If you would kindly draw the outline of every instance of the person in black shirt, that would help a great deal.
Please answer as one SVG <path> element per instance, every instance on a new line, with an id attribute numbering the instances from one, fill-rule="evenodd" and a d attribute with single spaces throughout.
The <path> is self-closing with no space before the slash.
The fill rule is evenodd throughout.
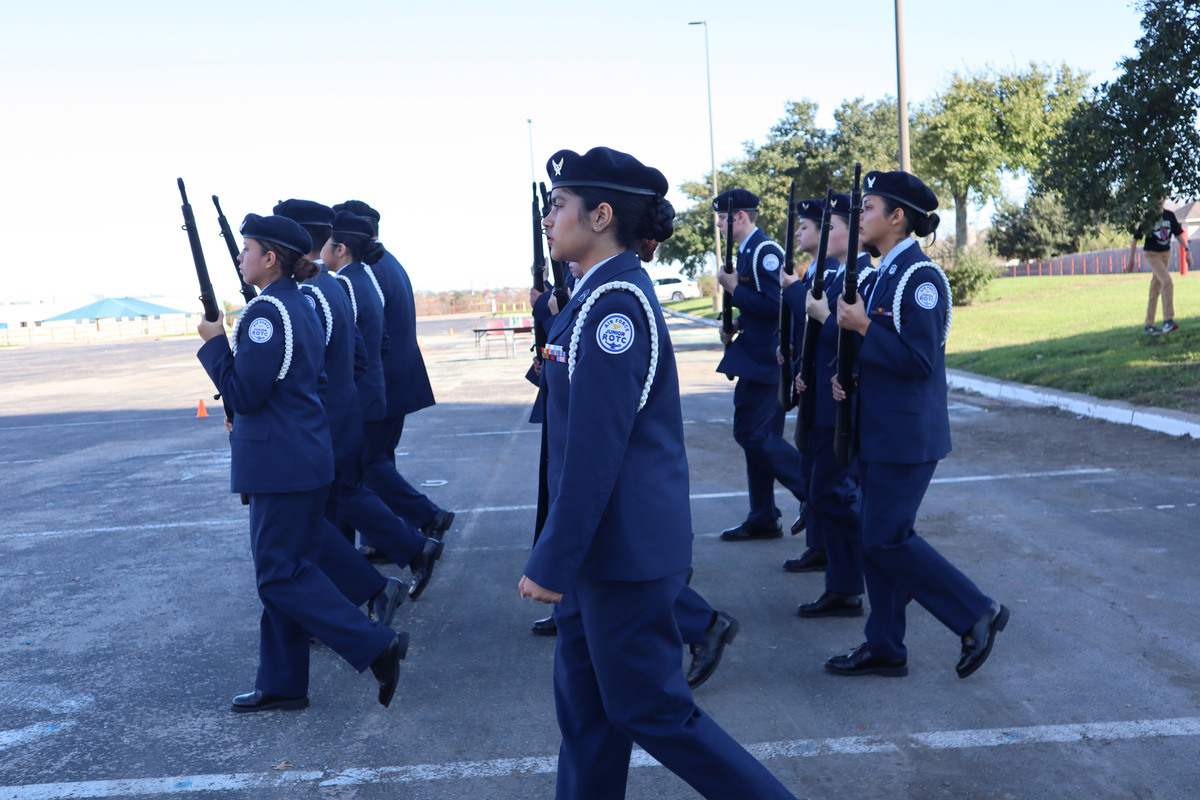
<path id="1" fill-rule="evenodd" d="M 1144 331 L 1149 334 L 1169 333 L 1179 327 L 1174 318 L 1173 295 L 1173 281 L 1168 270 L 1170 254 L 1170 237 L 1178 237 L 1181 249 L 1181 257 L 1185 258 L 1190 266 L 1191 260 L 1189 245 L 1183 228 L 1173 212 L 1162 207 L 1162 222 L 1147 236 L 1144 225 L 1140 226 L 1134 234 L 1124 272 L 1132 272 L 1136 266 L 1134 258 L 1138 240 L 1145 237 L 1143 252 L 1153 274 L 1150 285 L 1148 307 Z M 1163 309 L 1164 323 L 1161 330 L 1154 325 L 1160 294 Z M 1166 200 L 1160 200 L 1160 206 L 1164 206 Z"/>

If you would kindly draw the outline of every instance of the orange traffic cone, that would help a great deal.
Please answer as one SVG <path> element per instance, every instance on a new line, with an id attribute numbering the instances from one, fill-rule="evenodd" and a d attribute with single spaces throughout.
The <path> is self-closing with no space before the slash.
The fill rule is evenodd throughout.
<path id="1" fill-rule="evenodd" d="M 197 418 L 204 418 L 208 416 L 205 406 L 204 401 L 200 399 L 197 414 Z"/>

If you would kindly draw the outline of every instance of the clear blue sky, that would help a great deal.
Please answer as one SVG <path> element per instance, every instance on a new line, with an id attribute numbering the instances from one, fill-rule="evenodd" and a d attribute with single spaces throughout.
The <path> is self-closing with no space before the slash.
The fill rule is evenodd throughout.
<path id="1" fill-rule="evenodd" d="M 602 2 L 598 3 L 384 2 L 69 2 L 9 3 L 0 33 L 0 229 L 10 248 L 0 268 L 0 302 L 80 295 L 188 295 L 197 292 L 174 180 L 181 175 L 187 182 L 219 298 L 237 299 L 236 277 L 217 231 L 210 195 L 216 193 L 235 227 L 246 212 L 268 213 L 277 200 L 295 196 L 330 204 L 351 198 L 366 200 L 382 212 L 381 239 L 407 267 L 418 290 L 525 285 L 529 260 L 530 117 L 539 181 L 548 155 L 559 148 L 616 147 L 662 169 L 673 185 L 702 176 L 710 164 L 702 29 L 686 22 L 708 20 L 717 162 L 738 156 L 743 142 L 763 139 L 790 99 L 818 101 L 823 125 L 843 98 L 895 95 L 893 2 Z M 1128 0 L 1021 0 L 984 4 L 907 0 L 904 4 L 909 102 L 924 102 L 956 71 L 1048 61 L 1090 71 L 1094 82 L 1114 78 L 1120 57 L 1133 54 L 1140 16 Z"/>

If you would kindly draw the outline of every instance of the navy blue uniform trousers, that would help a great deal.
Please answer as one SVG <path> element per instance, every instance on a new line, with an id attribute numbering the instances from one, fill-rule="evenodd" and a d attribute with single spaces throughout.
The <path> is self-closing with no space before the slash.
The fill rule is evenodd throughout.
<path id="1" fill-rule="evenodd" d="M 709 800 L 796 799 L 768 770 L 695 705 L 680 664 L 681 639 L 673 607 L 685 586 L 685 571 L 657 580 L 637 583 L 578 579 L 557 608 L 558 637 L 554 673 L 556 707 L 562 734 L 556 795 L 557 800 L 618 800 L 625 797 L 630 755 L 634 742 Z"/>
<path id="2" fill-rule="evenodd" d="M 250 494 L 249 519 L 257 586 L 263 609 L 260 625 L 260 659 L 255 688 L 265 693 L 299 698 L 308 694 L 309 640 L 310 632 L 360 672 L 366 669 L 390 643 L 396 634 L 387 627 L 367 619 L 360 610 L 342 595 L 332 581 L 310 560 L 323 524 L 322 514 L 328 487 L 313 491 L 275 494 Z"/>
<path id="3" fill-rule="evenodd" d="M 799 500 L 805 501 L 807 479 L 799 452 L 783 438 L 785 413 L 777 398 L 777 384 L 764 384 L 739 377 L 734 390 L 734 438 L 745 451 L 750 505 L 750 513 L 746 521 L 758 526 L 773 526 L 780 515 L 774 501 L 774 484 L 777 480 Z"/>
<path id="4" fill-rule="evenodd" d="M 314 554 L 317 567 L 329 578 L 340 592 L 355 606 L 361 606 L 385 587 L 385 578 L 342 534 L 339 530 L 326 519 L 322 521 Z"/>
<path id="5" fill-rule="evenodd" d="M 863 554 L 859 528 L 860 496 L 858 462 L 854 458 L 846 468 L 838 464 L 834 444 L 834 428 L 813 427 L 809 435 L 809 446 L 806 455 L 812 463 L 808 508 L 810 515 L 810 528 L 819 528 L 821 547 L 826 551 L 828 562 L 825 574 L 825 587 L 827 591 L 843 594 L 862 594 L 864 590 L 863 569 Z"/>
<path id="6" fill-rule="evenodd" d="M 913 530 L 916 515 L 938 463 L 904 464 L 859 461 L 862 494 L 861 533 L 864 556 L 864 575 L 871 607 L 865 629 L 868 648 L 873 655 L 888 658 L 905 658 L 906 605 L 910 596 L 957 635 L 965 634 L 991 606 L 992 600 Z"/>
<path id="7" fill-rule="evenodd" d="M 423 527 L 432 521 L 438 510 L 437 505 L 414 487 L 398 472 L 395 462 L 395 452 L 401 438 L 405 417 L 401 416 L 364 422 L 363 482 L 396 514 L 416 527 Z"/>
<path id="8" fill-rule="evenodd" d="M 381 551 L 395 564 L 404 567 L 421 551 L 428 539 L 407 520 L 399 517 L 378 495 L 363 485 L 361 468 L 335 470 L 335 478 L 325 516 L 336 525 L 343 525 L 352 532 L 349 536 L 342 536 L 348 541 L 353 541 L 352 531 L 357 530 L 364 543 Z M 338 532 L 345 535 L 345 528 Z"/>

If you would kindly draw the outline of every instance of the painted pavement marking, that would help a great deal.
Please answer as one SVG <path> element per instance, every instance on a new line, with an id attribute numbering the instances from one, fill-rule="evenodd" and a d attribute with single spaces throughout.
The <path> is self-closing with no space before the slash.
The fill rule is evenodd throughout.
<path id="1" fill-rule="evenodd" d="M 376 784 L 419 783 L 442 780 L 475 780 L 556 773 L 558 759 L 552 755 L 531 757 L 337 770 L 312 770 L 198 775 L 0 786 L 0 800 L 82 800 L 86 798 L 118 798 L 148 795 L 287 788 L 305 789 Z M 1087 742 L 1105 743 L 1126 740 L 1200 736 L 1200 717 L 1122 721 L 918 733 L 893 736 L 865 736 L 755 743 L 746 747 L 758 759 L 885 754 L 918 750 L 944 751 L 988 747 Z M 630 764 L 633 769 L 662 766 L 644 751 L 634 750 Z"/>

